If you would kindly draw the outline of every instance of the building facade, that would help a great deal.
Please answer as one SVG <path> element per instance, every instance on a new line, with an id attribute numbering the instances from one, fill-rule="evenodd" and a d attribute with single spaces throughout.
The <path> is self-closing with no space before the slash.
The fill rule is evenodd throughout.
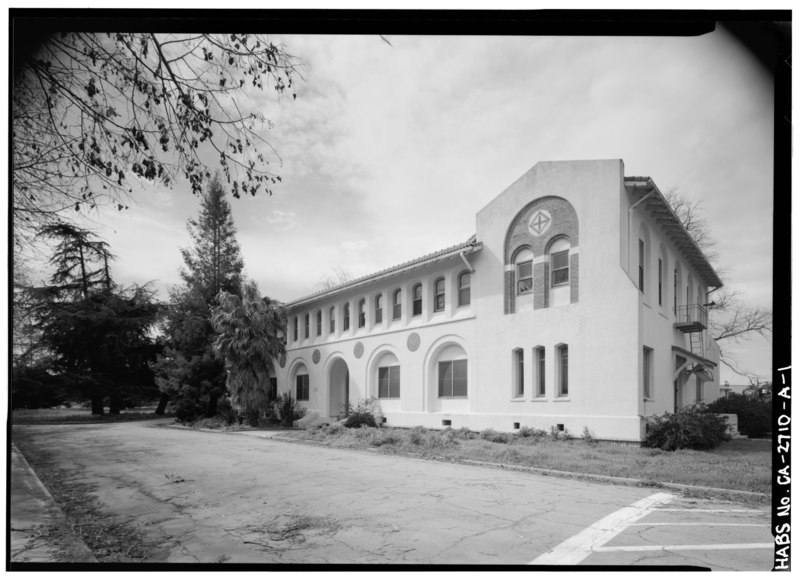
<path id="1" fill-rule="evenodd" d="M 687 233 L 652 180 L 646 177 L 625 177 L 622 160 L 540 162 L 476 214 L 476 235 L 462 243 L 288 304 L 287 353 L 276 368 L 278 391 L 292 393 L 308 410 L 328 419 L 341 416 L 346 405 L 370 397 L 378 398 L 387 425 L 512 430 L 525 426 L 548 430 L 553 426 L 580 435 L 586 427 L 595 438 L 636 442 L 644 437 L 644 417 L 719 397 L 719 350 L 707 332 L 707 293 L 723 283 Z"/>

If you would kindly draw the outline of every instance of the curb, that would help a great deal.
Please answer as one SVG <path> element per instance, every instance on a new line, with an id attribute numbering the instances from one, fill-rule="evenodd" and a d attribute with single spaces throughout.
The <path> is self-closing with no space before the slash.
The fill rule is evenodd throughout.
<path id="1" fill-rule="evenodd" d="M 64 531 L 58 542 L 47 544 L 58 552 L 66 550 L 74 557 L 78 557 L 74 562 L 89 563 L 98 563 L 96 557 L 80 538 L 72 533 L 66 523 L 66 517 L 49 491 L 42 482 L 21 451 L 11 442 L 12 456 L 16 457 L 27 481 L 45 501 L 45 510 L 51 512 L 50 518 L 43 516 L 42 522 L 49 520 L 56 521 L 66 526 L 62 527 Z M 51 561 L 10 561 L 10 570 L 18 567 L 20 568 L 42 562 L 63 562 L 55 560 Z M 9 522 L 13 521 L 9 510 Z"/>
<path id="2" fill-rule="evenodd" d="M 682 484 L 660 482 L 631 478 L 563 471 L 551 469 L 464 459 L 441 457 L 428 457 L 403 454 L 396 454 L 404 457 L 448 463 L 453 463 L 536 474 L 564 478 L 586 480 L 619 485 L 648 488 L 673 490 L 683 494 L 697 496 L 723 496 L 729 499 L 736 499 L 768 503 L 770 496 L 764 493 Z M 246 435 L 290 443 L 355 451 L 383 455 L 375 449 L 357 449 L 338 446 L 328 443 L 309 440 L 301 440 L 280 435 L 253 434 L 258 430 L 246 432 L 220 432 L 215 430 L 201 428 L 194 431 L 236 435 Z M 185 426 L 167 425 L 163 427 L 188 430 L 193 429 Z"/>

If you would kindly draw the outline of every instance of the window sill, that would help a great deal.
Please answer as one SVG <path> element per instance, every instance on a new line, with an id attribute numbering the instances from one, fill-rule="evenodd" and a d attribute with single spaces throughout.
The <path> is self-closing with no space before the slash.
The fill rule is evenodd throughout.
<path id="1" fill-rule="evenodd" d="M 569 281 L 561 283 L 551 285 L 551 288 L 555 288 L 566 287 L 570 285 Z"/>
<path id="2" fill-rule="evenodd" d="M 655 400 L 654 398 L 650 397 L 645 397 L 644 396 L 643 401 L 648 402 L 654 402 Z"/>
<path id="3" fill-rule="evenodd" d="M 389 396 L 378 396 L 378 399 L 385 400 L 400 400 L 400 396 L 393 396 L 395 397 Z"/>
<path id="4" fill-rule="evenodd" d="M 515 397 L 512 397 L 510 401 L 515 402 L 524 402 L 526 401 L 524 397 L 525 396 L 519 396 Z"/>
<path id="5" fill-rule="evenodd" d="M 569 396 L 559 396 L 555 398 L 552 400 L 555 402 L 567 402 L 571 401 Z"/>
<path id="6" fill-rule="evenodd" d="M 442 395 L 438 396 L 438 399 L 446 399 L 448 400 L 453 399 L 457 399 L 464 400 L 468 399 L 468 396 L 440 396 Z"/>
<path id="7" fill-rule="evenodd" d="M 545 396 L 536 396 L 538 397 L 531 398 L 530 402 L 531 401 L 534 402 L 545 402 L 547 401 L 547 397 Z"/>

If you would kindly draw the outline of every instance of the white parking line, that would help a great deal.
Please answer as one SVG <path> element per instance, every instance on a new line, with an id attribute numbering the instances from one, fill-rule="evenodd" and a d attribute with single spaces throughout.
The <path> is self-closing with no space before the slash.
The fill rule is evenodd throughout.
<path id="1" fill-rule="evenodd" d="M 607 516 L 533 560 L 528 564 L 555 564 L 565 565 L 578 564 L 596 550 L 621 532 L 629 525 L 653 511 L 654 507 L 672 501 L 676 496 L 666 493 L 657 493 L 638 501 Z"/>
<path id="2" fill-rule="evenodd" d="M 768 525 L 762 524 L 751 524 L 729 523 L 707 523 L 703 522 L 699 523 L 689 523 L 667 522 L 635 522 L 637 523 L 632 523 L 628 526 L 729 526 L 752 527 L 768 527 Z"/>
<path id="3" fill-rule="evenodd" d="M 763 510 L 743 509 L 692 509 L 670 508 L 657 508 L 653 511 L 662 512 L 680 512 L 713 513 L 757 513 L 764 514 L 767 512 Z"/>
<path id="4" fill-rule="evenodd" d="M 623 552 L 666 551 L 699 550 L 731 550 L 754 549 L 769 549 L 775 546 L 771 543 L 745 543 L 743 544 L 718 544 L 696 545 L 644 545 L 600 547 L 596 548 L 594 552 L 615 552 L 619 551 Z"/>

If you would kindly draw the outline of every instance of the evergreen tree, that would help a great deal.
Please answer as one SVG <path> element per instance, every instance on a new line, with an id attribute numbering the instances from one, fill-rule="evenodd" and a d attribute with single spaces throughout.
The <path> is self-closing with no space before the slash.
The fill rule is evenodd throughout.
<path id="1" fill-rule="evenodd" d="M 219 335 L 214 344 L 214 350 L 218 357 L 224 360 L 227 371 L 226 383 L 233 408 L 247 419 L 251 425 L 257 425 L 259 419 L 268 413 L 271 405 L 269 390 L 269 379 L 274 369 L 274 363 L 285 351 L 285 345 L 280 335 L 286 328 L 286 313 L 276 302 L 262 297 L 255 282 L 243 284 L 241 297 L 223 291 L 219 296 L 219 305 L 212 310 L 212 324 Z"/>
<path id="2" fill-rule="evenodd" d="M 42 347 L 51 355 L 47 363 L 48 369 L 58 375 L 65 384 L 75 386 L 81 394 L 91 399 L 93 414 L 102 414 L 104 397 L 111 397 L 110 413 L 119 413 L 126 395 L 132 395 L 141 386 L 154 383 L 147 363 L 154 358 L 157 346 L 148 333 L 157 319 L 159 307 L 146 287 L 119 288 L 111 277 L 109 263 L 113 258 L 105 242 L 97 239 L 90 231 L 72 225 L 61 224 L 44 228 L 42 235 L 55 239 L 57 243 L 51 262 L 56 267 L 49 286 L 26 288 L 29 320 L 34 321 L 40 332 L 38 336 Z"/>
<path id="3" fill-rule="evenodd" d="M 163 413 L 168 398 L 174 402 L 178 419 L 189 420 L 202 414 L 211 417 L 216 414 L 217 400 L 225 391 L 225 369 L 223 363 L 215 357 L 212 348 L 215 336 L 211 321 L 211 308 L 216 305 L 216 297 L 221 292 L 239 295 L 243 265 L 229 204 L 225 198 L 225 191 L 216 175 L 203 199 L 198 219 L 188 221 L 187 227 L 194 245 L 181 251 L 185 266 L 180 272 L 185 284 L 171 293 L 171 301 L 164 327 L 167 344 L 163 356 L 159 357 L 153 368 L 156 374 L 156 380 L 163 394 L 157 413 Z"/>

